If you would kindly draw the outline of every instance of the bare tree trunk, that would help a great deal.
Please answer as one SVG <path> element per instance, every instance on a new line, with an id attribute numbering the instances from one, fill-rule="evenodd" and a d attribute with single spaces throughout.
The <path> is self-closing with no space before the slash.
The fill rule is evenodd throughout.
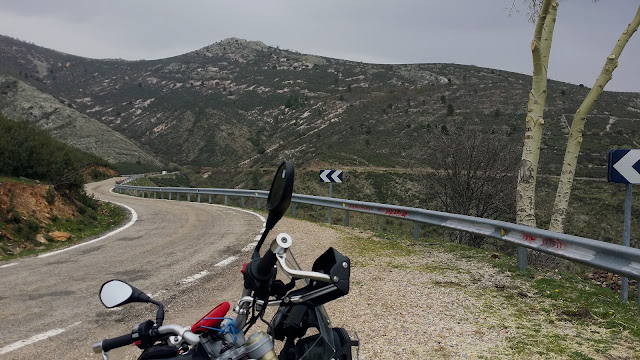
<path id="1" fill-rule="evenodd" d="M 607 57 L 606 61 L 598 78 L 574 116 L 567 144 L 561 175 L 554 204 L 549 230 L 556 232 L 563 232 L 567 209 L 576 168 L 579 153 L 583 139 L 583 132 L 587 118 L 593 106 L 603 91 L 604 87 L 612 78 L 613 72 L 618 65 L 618 60 L 624 48 L 631 37 L 637 30 L 640 24 L 640 6 L 632 21 L 623 32 L 616 44 L 611 54 Z"/>
<path id="2" fill-rule="evenodd" d="M 530 93 L 528 104 L 528 114 L 526 118 L 526 126 L 524 143 L 518 179 L 516 199 L 517 206 L 516 211 L 516 219 L 517 223 L 535 227 L 536 223 L 535 212 L 535 189 L 543 126 L 544 122 L 543 116 L 547 92 L 547 73 L 550 50 L 557 13 L 558 3 L 553 0 L 544 0 L 539 15 L 533 39 L 531 44 L 533 67 L 532 89 Z"/>

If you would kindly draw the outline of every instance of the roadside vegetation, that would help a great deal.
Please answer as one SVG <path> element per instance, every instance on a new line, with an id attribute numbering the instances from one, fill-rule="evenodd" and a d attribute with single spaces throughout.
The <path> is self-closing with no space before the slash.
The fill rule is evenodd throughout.
<path id="1" fill-rule="evenodd" d="M 104 179 L 117 174 L 105 160 L 66 145 L 50 137 L 46 131 L 38 129 L 24 122 L 15 122 L 0 115 L 0 260 L 6 260 L 64 246 L 105 231 L 121 223 L 126 217 L 125 212 L 118 207 L 103 203 L 86 194 L 83 187 L 85 182 Z"/>

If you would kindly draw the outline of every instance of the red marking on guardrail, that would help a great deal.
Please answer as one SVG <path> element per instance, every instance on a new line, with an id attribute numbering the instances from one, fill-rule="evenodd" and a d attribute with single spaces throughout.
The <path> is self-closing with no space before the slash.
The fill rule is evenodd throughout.
<path id="1" fill-rule="evenodd" d="M 544 238 L 543 241 L 542 246 L 555 248 L 560 249 L 564 248 L 564 246 L 563 242 L 557 239 L 548 239 Z"/>
<path id="2" fill-rule="evenodd" d="M 351 209 L 358 210 L 371 211 L 375 211 L 376 209 L 372 207 L 367 206 L 363 206 L 359 205 L 349 204 L 348 208 Z"/>
<path id="3" fill-rule="evenodd" d="M 528 242 L 532 242 L 536 241 L 536 237 L 530 234 L 523 234 L 523 240 Z"/>
<path id="4" fill-rule="evenodd" d="M 384 215 L 389 216 L 393 216 L 406 217 L 408 214 L 408 212 L 404 210 L 397 210 L 387 209 L 384 214 Z"/>
<path id="5" fill-rule="evenodd" d="M 397 210 L 382 208 L 376 208 L 368 206 L 361 205 L 349 204 L 348 209 L 368 211 L 375 211 L 381 214 L 382 215 L 391 216 L 406 217 L 409 213 L 405 210 Z"/>

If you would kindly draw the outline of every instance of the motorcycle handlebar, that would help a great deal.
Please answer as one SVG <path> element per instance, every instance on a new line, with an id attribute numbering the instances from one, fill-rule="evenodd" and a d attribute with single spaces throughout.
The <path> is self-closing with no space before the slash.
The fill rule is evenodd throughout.
<path id="1" fill-rule="evenodd" d="M 93 349 L 95 353 L 107 352 L 113 349 L 121 347 L 132 344 L 134 341 L 133 334 L 126 334 L 128 335 L 123 335 L 115 338 L 105 339 L 100 342 L 93 344 Z"/>
<path id="2" fill-rule="evenodd" d="M 169 334 L 182 336 L 184 340 L 191 345 L 197 344 L 200 340 L 200 335 L 194 334 L 190 331 L 190 327 L 183 327 L 179 325 L 164 325 L 159 327 L 157 334 L 161 336 Z M 113 349 L 131 344 L 135 341 L 132 333 L 127 335 L 124 335 L 114 338 L 102 340 L 93 344 L 93 349 L 95 353 L 107 352 Z"/>
<path id="3" fill-rule="evenodd" d="M 254 275 L 261 280 L 266 280 L 272 275 L 273 269 L 277 261 L 276 255 L 270 249 L 266 251 L 263 257 L 258 260 L 254 268 Z"/>

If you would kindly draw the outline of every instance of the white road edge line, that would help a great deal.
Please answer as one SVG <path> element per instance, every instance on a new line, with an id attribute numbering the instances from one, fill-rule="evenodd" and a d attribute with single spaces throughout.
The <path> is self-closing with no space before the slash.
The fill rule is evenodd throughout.
<path id="1" fill-rule="evenodd" d="M 250 243 L 244 247 L 241 251 L 243 252 L 247 252 L 253 250 L 254 250 L 257 245 L 257 241 L 255 242 Z M 257 240 L 259 240 L 258 238 Z"/>
<path id="2" fill-rule="evenodd" d="M 220 267 L 225 266 L 231 263 L 239 258 L 238 256 L 231 256 L 226 259 L 214 265 L 216 267 Z"/>
<path id="3" fill-rule="evenodd" d="M 188 284 L 197 280 L 201 278 L 209 273 L 208 270 L 204 270 L 200 272 L 191 276 L 179 281 L 182 284 Z"/>
<path id="4" fill-rule="evenodd" d="M 110 202 L 112 203 L 124 207 L 129 210 L 132 215 L 132 219 L 126 225 L 98 238 L 82 243 L 66 248 L 48 253 L 43 254 L 38 256 L 38 258 L 46 257 L 57 254 L 83 246 L 89 244 L 102 240 L 126 229 L 133 225 L 137 220 L 138 216 L 134 209 L 126 205 L 114 202 Z"/>
<path id="5" fill-rule="evenodd" d="M 15 265 L 19 263 L 15 262 L 14 263 L 4 264 L 6 265 L 1 265 L 0 268 L 7 268 Z"/>
<path id="6" fill-rule="evenodd" d="M 12 344 L 6 346 L 0 349 L 0 355 L 3 355 L 12 351 L 37 342 L 60 334 L 75 326 L 79 325 L 82 322 L 77 322 L 73 324 L 64 328 L 53 329 L 43 333 L 35 335 L 27 339 L 16 342 Z"/>

